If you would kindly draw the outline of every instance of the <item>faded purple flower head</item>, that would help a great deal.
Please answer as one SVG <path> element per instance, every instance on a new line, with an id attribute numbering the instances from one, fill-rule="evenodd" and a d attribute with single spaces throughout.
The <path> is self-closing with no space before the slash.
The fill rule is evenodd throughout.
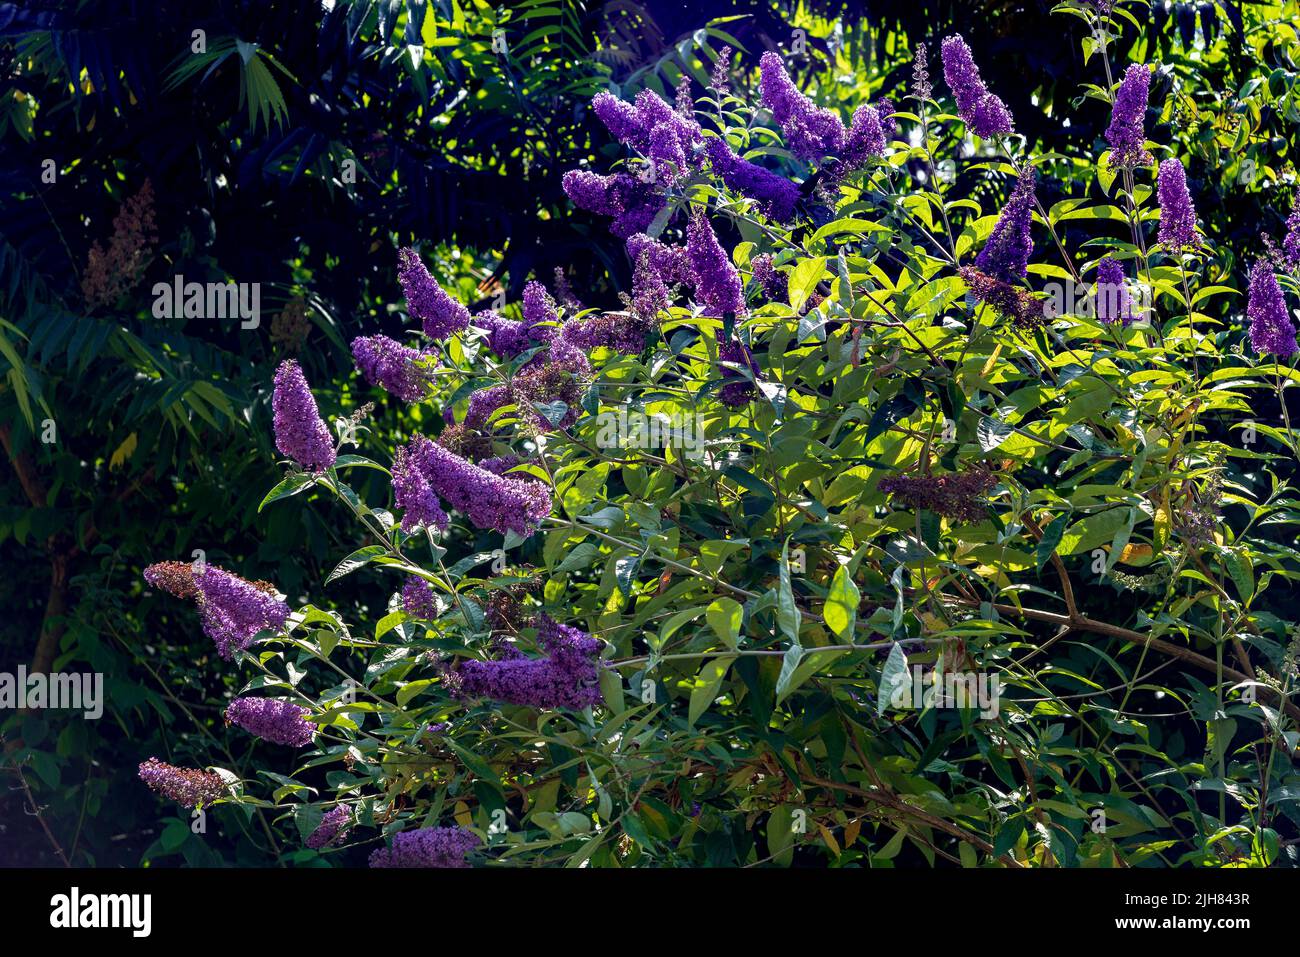
<path id="1" fill-rule="evenodd" d="M 431 338 L 440 339 L 465 329 L 469 321 L 469 314 L 465 306 L 445 292 L 433 278 L 414 249 L 407 247 L 399 251 L 399 280 L 403 288 L 410 315 L 421 322 L 424 333 Z"/>
<path id="2" fill-rule="evenodd" d="M 730 68 L 733 51 L 730 45 L 724 45 L 720 51 L 711 74 L 709 87 L 720 94 L 729 93 L 731 88 L 730 77 Z"/>
<path id="3" fill-rule="evenodd" d="M 942 42 L 941 51 L 945 80 L 953 93 L 959 115 L 975 135 L 985 138 L 1014 131 L 1012 117 L 1001 99 L 989 91 L 983 82 L 968 45 L 960 35 L 952 35 Z"/>
<path id="4" fill-rule="evenodd" d="M 1145 150 L 1144 120 L 1147 108 L 1151 73 L 1146 64 L 1132 64 L 1127 69 L 1117 91 L 1111 121 L 1105 133 L 1106 138 L 1112 148 L 1112 165 L 1119 167 L 1129 167 L 1151 162 L 1151 154 Z"/>
<path id="5" fill-rule="evenodd" d="M 1134 321 L 1132 298 L 1130 293 L 1122 264 L 1110 256 L 1106 256 L 1098 263 L 1096 288 L 1094 292 L 1094 311 L 1099 321 L 1108 324 L 1119 322 L 1128 325 Z"/>
<path id="6" fill-rule="evenodd" d="M 919 43 L 914 56 L 911 95 L 925 101 L 932 97 L 933 89 L 928 68 L 928 52 L 924 43 Z"/>
<path id="7" fill-rule="evenodd" d="M 301 369 L 295 360 L 290 359 L 281 363 L 274 377 L 274 390 L 272 402 L 275 440 L 277 449 L 307 470 L 319 472 L 333 465 L 337 458 L 328 427 L 319 415 L 318 409 Z"/>
<path id="8" fill-rule="evenodd" d="M 1248 296 L 1247 315 L 1250 321 L 1249 336 L 1252 347 L 1258 355 L 1274 355 L 1285 359 L 1297 351 L 1296 330 L 1289 316 L 1284 297 L 1270 263 L 1265 259 L 1260 259 L 1253 267 L 1250 278 Z"/>
<path id="9" fill-rule="evenodd" d="M 420 577 L 412 575 L 407 577 L 402 589 L 402 597 L 404 610 L 415 617 L 430 620 L 437 618 L 438 614 L 438 604 L 432 588 L 428 581 Z"/>
<path id="10" fill-rule="evenodd" d="M 779 272 L 775 269 L 773 254 L 761 254 L 751 259 L 751 266 L 752 278 L 760 287 L 768 299 L 779 301 L 784 301 L 788 295 L 788 279 L 785 273 Z"/>
<path id="11" fill-rule="evenodd" d="M 414 402 L 422 400 L 428 394 L 428 381 L 416 364 L 429 354 L 405 346 L 383 334 L 369 337 L 357 337 L 352 341 L 351 350 L 358 368 L 369 383 L 381 387 L 403 401 Z"/>
<path id="12" fill-rule="evenodd" d="M 464 857 L 482 843 L 471 831 L 461 827 L 436 827 L 400 832 L 392 836 L 391 847 L 378 848 L 369 857 L 370 868 L 464 868 L 469 866 Z"/>
<path id="13" fill-rule="evenodd" d="M 1184 168 L 1176 158 L 1169 158 L 1160 163 L 1157 179 L 1157 193 L 1160 210 L 1158 240 L 1172 250 L 1194 247 L 1199 244 L 1196 233 L 1196 214 L 1187 185 Z"/>
<path id="14" fill-rule="evenodd" d="M 786 144 L 795 155 L 806 160 L 817 160 L 826 155 L 838 154 L 843 147 L 846 133 L 841 119 L 834 111 L 818 107 L 794 85 L 778 53 L 766 52 L 760 59 L 760 89 L 763 103 L 772 113 L 775 120 L 785 134 Z"/>
<path id="15" fill-rule="evenodd" d="M 160 761 L 154 756 L 138 766 L 138 775 L 151 789 L 186 807 L 193 807 L 199 804 L 209 804 L 227 794 L 226 786 L 221 776 L 215 773 L 196 769 L 176 767 Z"/>
<path id="16" fill-rule="evenodd" d="M 965 471 L 947 474 L 918 476 L 896 475 L 885 478 L 878 485 L 878 490 L 914 509 L 928 509 L 954 521 L 975 522 L 987 516 L 985 497 L 998 483 L 994 473 L 978 468 Z"/>
<path id="17" fill-rule="evenodd" d="M 449 687 L 457 698 L 484 697 L 513 704 L 542 708 L 579 709 L 600 703 L 598 656 L 603 643 L 574 627 L 559 624 L 543 613 L 537 620 L 538 644 L 547 655 L 539 658 L 527 658 L 513 648 L 505 657 L 490 661 L 471 660 L 462 662 L 449 676 Z"/>
<path id="18" fill-rule="evenodd" d="M 345 837 L 350 829 L 351 811 L 346 805 L 337 805 L 324 813 L 320 822 L 307 838 L 305 843 L 308 848 L 318 850 L 337 843 Z"/>
<path id="19" fill-rule="evenodd" d="M 216 642 L 221 658 L 230 659 L 235 651 L 247 648 L 257 634 L 265 630 L 278 631 L 283 628 L 289 614 L 288 606 L 277 598 L 244 579 L 212 565 L 205 565 L 194 576 L 204 632 Z"/>
<path id="20" fill-rule="evenodd" d="M 539 481 L 499 476 L 478 467 L 422 436 L 417 435 L 406 445 L 398 449 L 392 469 L 395 505 L 405 510 L 402 524 L 405 530 L 423 522 L 445 527 L 446 516 L 439 503 L 440 498 L 462 512 L 478 528 L 512 531 L 522 535 L 530 534 L 550 512 L 552 504 L 549 490 Z"/>
<path id="21" fill-rule="evenodd" d="M 979 270 L 999 280 L 1010 283 L 1024 278 L 1027 274 L 1028 261 L 1033 249 L 1031 234 L 1035 175 L 1032 167 L 1025 167 L 985 246 L 976 259 L 975 265 Z"/>
<path id="22" fill-rule="evenodd" d="M 793 217 L 799 197 L 798 187 L 788 179 L 739 157 L 721 137 L 711 137 L 706 141 L 705 152 L 714 173 L 729 188 L 755 201 L 766 216 L 781 222 L 787 222 Z"/>
<path id="23" fill-rule="evenodd" d="M 744 312 L 743 282 L 703 213 L 697 213 L 687 226 L 687 253 L 694 276 L 696 299 L 706 310 L 708 315 L 720 317 L 728 313 L 738 315 Z"/>
<path id="24" fill-rule="evenodd" d="M 288 701 L 254 697 L 239 697 L 234 699 L 225 711 L 227 721 L 258 737 L 273 743 L 294 747 L 302 747 L 311 743 L 316 726 L 304 719 L 311 713 L 308 709 Z"/>

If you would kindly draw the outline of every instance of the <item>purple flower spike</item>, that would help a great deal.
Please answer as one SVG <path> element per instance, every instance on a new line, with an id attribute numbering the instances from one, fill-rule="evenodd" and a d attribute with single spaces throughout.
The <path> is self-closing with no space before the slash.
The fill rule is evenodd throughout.
<path id="1" fill-rule="evenodd" d="M 1105 133 L 1106 138 L 1112 148 L 1112 165 L 1119 167 L 1129 167 L 1152 162 L 1151 154 L 1145 150 L 1144 120 L 1147 108 L 1151 73 L 1145 64 L 1133 64 L 1128 67 L 1117 91 L 1111 121 Z"/>
<path id="2" fill-rule="evenodd" d="M 370 336 L 353 339 L 351 349 L 358 368 L 370 383 L 381 387 L 403 401 L 414 402 L 422 400 L 428 392 L 428 382 L 416 364 L 429 354 L 402 345 L 396 341 L 383 335 Z"/>
<path id="3" fill-rule="evenodd" d="M 469 866 L 465 859 L 466 855 L 481 844 L 480 839 L 469 830 L 459 827 L 427 828 L 401 832 L 393 836 L 390 848 L 379 848 L 372 853 L 369 859 L 369 866 L 373 868 L 465 868 Z"/>
<path id="4" fill-rule="evenodd" d="M 469 311 L 459 302 L 446 293 L 432 277 L 414 249 L 404 248 L 399 251 L 399 277 L 405 296 L 410 315 L 421 322 L 424 333 L 431 338 L 440 339 L 465 329 L 469 321 Z"/>
<path id="5" fill-rule="evenodd" d="M 744 312 L 743 283 L 727 254 L 721 246 L 708 221 L 701 212 L 691 219 L 687 229 L 687 253 L 693 273 L 697 299 L 712 317 L 720 317 L 727 313 L 737 315 Z"/>
<path id="6" fill-rule="evenodd" d="M 305 844 L 309 848 L 318 850 L 338 843 L 345 838 L 350 829 L 351 813 L 348 807 L 344 805 L 338 805 L 324 813 L 320 823 L 306 839 Z"/>
<path id="7" fill-rule="evenodd" d="M 841 118 L 829 109 L 819 108 L 794 85 L 779 55 L 769 51 L 760 58 L 760 87 L 763 104 L 768 108 L 785 135 L 787 145 L 796 156 L 809 161 L 818 160 L 827 155 L 838 154 L 844 145 L 846 132 Z"/>
<path id="8" fill-rule="evenodd" d="M 289 614 L 288 606 L 277 598 L 244 579 L 211 565 L 206 565 L 194 575 L 204 632 L 217 644 L 219 655 L 228 661 L 235 651 L 247 648 L 257 634 L 263 630 L 280 631 L 284 626 Z"/>
<path id="9" fill-rule="evenodd" d="M 1196 213 L 1188 190 L 1184 168 L 1177 159 L 1171 158 L 1161 162 L 1157 178 L 1157 193 L 1160 210 L 1158 240 L 1172 251 L 1198 246 L 1196 231 Z"/>
<path id="10" fill-rule="evenodd" d="M 407 578 L 402 589 L 403 608 L 406 612 L 418 618 L 429 620 L 437 618 L 438 614 L 438 605 L 431 585 L 421 577 L 411 575 Z"/>
<path id="11" fill-rule="evenodd" d="M 278 367 L 274 380 L 274 391 L 272 400 L 274 432 L 277 449 L 307 470 L 319 472 L 333 465 L 337 458 L 328 427 L 320 416 L 314 399 L 299 365 L 293 360 L 286 360 Z"/>
<path id="12" fill-rule="evenodd" d="M 1004 282 L 1012 283 L 1026 276 L 1028 261 L 1033 249 L 1031 234 L 1035 175 L 1031 167 L 1026 167 L 1002 212 L 984 248 L 976 258 L 976 267 L 984 273 Z"/>
<path id="13" fill-rule="evenodd" d="M 982 80 L 968 45 L 960 35 L 953 35 L 943 41 L 941 51 L 945 79 L 953 93 L 959 115 L 975 135 L 985 138 L 1001 134 L 1010 134 L 1013 130 L 1012 117 L 1001 99 L 989 91 Z"/>
<path id="14" fill-rule="evenodd" d="M 603 643 L 574 627 L 559 624 L 544 614 L 537 619 L 538 643 L 547 654 L 541 658 L 529 658 L 515 652 L 508 657 L 491 661 L 466 660 L 451 674 L 449 683 L 455 696 L 462 698 L 484 697 L 513 704 L 541 708 L 581 709 L 600 702 L 598 655 Z"/>
<path id="15" fill-rule="evenodd" d="M 255 697 L 240 697 L 233 700 L 225 712 L 225 719 L 255 736 L 274 743 L 294 747 L 302 747 L 311 743 L 316 726 L 305 720 L 309 710 L 291 702 Z"/>
<path id="16" fill-rule="evenodd" d="M 745 160 L 736 154 L 721 137 L 712 137 L 705 144 L 705 152 L 713 171 L 727 187 L 755 201 L 765 215 L 780 222 L 787 222 L 793 217 L 799 197 L 798 187 L 791 181 L 758 165 Z"/>
<path id="17" fill-rule="evenodd" d="M 176 767 L 160 761 L 155 757 L 151 757 L 139 765 L 138 774 L 141 780 L 153 790 L 187 807 L 193 807 L 199 804 L 209 804 L 227 793 L 225 783 L 219 774 L 202 770 Z"/>
<path id="18" fill-rule="evenodd" d="M 1125 325 L 1132 323 L 1135 318 L 1132 311 L 1132 298 L 1128 288 L 1123 267 L 1120 263 L 1108 255 L 1098 263 L 1096 289 L 1094 295 L 1094 309 L 1099 322 L 1110 324 L 1121 322 Z"/>
<path id="19" fill-rule="evenodd" d="M 1283 252 L 1287 265 L 1290 269 L 1295 270 L 1300 266 L 1300 195 L 1298 193 L 1286 222 L 1287 232 L 1283 242 Z"/>
<path id="20" fill-rule="evenodd" d="M 1250 321 L 1249 336 L 1252 348 L 1261 356 L 1274 355 L 1280 358 L 1287 358 L 1297 351 L 1296 330 L 1290 319 L 1282 291 L 1271 266 L 1266 260 L 1260 259 L 1252 269 L 1249 284 L 1247 314 Z"/>

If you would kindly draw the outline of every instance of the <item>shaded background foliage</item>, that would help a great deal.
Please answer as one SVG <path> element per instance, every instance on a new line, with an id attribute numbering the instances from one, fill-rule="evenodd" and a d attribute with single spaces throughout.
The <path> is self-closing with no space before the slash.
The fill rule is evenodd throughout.
<path id="1" fill-rule="evenodd" d="M 904 91 L 914 46 L 960 29 L 1037 152 L 1091 158 L 1109 111 L 1078 92 L 1096 77 L 1085 60 L 1082 28 L 1044 2 L 929 0 L 852 4 L 518 3 L 505 8 L 430 0 L 186 2 L 0 3 L 0 369 L 0 435 L 5 449 L 0 506 L 0 671 L 18 666 L 104 671 L 109 708 L 98 723 L 54 713 L 7 716 L 1 725 L 9 754 L 23 753 L 26 788 L 0 791 L 0 863 L 202 863 L 292 860 L 264 821 L 221 807 L 203 841 L 192 839 L 183 818 L 166 819 L 134 780 L 134 766 L 146 752 L 183 765 L 224 753 L 236 771 L 250 767 L 256 744 L 224 730 L 218 711 L 237 683 L 213 664 L 210 645 L 176 604 L 142 593 L 140 567 L 203 548 L 208 560 L 275 579 L 296 601 L 340 543 L 323 512 L 273 510 L 253 530 L 257 501 L 278 475 L 269 430 L 269 382 L 277 360 L 296 353 L 312 381 L 338 381 L 351 366 L 344 344 L 359 331 L 398 331 L 394 247 L 420 242 L 464 301 L 484 305 L 562 267 L 581 294 L 612 306 L 628 272 L 620 246 L 594 217 L 570 209 L 559 176 L 582 163 L 603 171 L 618 151 L 585 106 L 598 88 L 669 90 L 686 71 L 700 88 L 708 60 L 726 38 L 703 30 L 711 16 L 748 51 L 741 62 L 752 66 L 762 50 L 789 46 L 792 24 L 807 24 L 810 50 L 799 80 L 827 79 L 834 23 L 844 49 L 832 86 L 847 104 Z M 1294 186 L 1297 70 L 1283 42 L 1263 44 L 1267 79 L 1243 43 L 1242 3 L 1133 4 L 1121 49 L 1164 64 L 1153 85 L 1152 115 L 1176 97 L 1181 123 L 1148 134 L 1191 152 L 1190 181 L 1203 222 L 1241 254 L 1259 251 L 1259 231 L 1279 232 Z M 262 326 L 153 319 L 149 287 L 180 272 L 188 279 L 262 283 Z M 150 182 L 154 226 L 121 236 L 143 265 L 110 302 L 83 293 L 94 244 L 111 248 L 115 216 Z M 373 426 L 388 441 L 420 424 L 419 413 L 386 408 Z M 330 589 L 333 600 L 356 608 L 376 599 L 350 580 Z M 969 172 L 958 192 L 987 188 L 981 172 Z M 204 31 L 208 54 L 191 54 L 195 29 Z M 1070 225 L 1066 241 L 1084 241 L 1088 225 Z M 51 832 L 23 810 L 34 800 Z M 1232 284 L 1244 289 L 1244 266 L 1232 264 Z M 54 422 L 55 441 L 41 441 L 45 421 Z M 58 172 L 53 183 L 41 180 L 48 159 Z"/>

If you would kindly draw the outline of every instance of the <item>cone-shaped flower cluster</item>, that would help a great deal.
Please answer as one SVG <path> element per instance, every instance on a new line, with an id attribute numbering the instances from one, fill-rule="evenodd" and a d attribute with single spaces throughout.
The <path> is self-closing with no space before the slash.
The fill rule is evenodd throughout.
<path id="1" fill-rule="evenodd" d="M 712 137 L 706 142 L 705 151 L 712 172 L 729 188 L 755 201 L 764 215 L 781 222 L 787 222 L 793 218 L 800 191 L 793 182 L 756 164 L 743 159 L 720 137 Z"/>
<path id="2" fill-rule="evenodd" d="M 989 91 L 983 82 L 968 45 L 960 35 L 947 37 L 942 43 L 941 50 L 945 80 L 953 93 L 959 115 L 974 134 L 982 138 L 1011 133 L 1013 129 L 1012 117 L 1001 99 Z"/>
<path id="3" fill-rule="evenodd" d="M 623 238 L 648 228 L 665 204 L 663 197 L 655 193 L 649 185 L 634 177 L 624 173 L 601 175 L 587 170 L 571 170 L 564 174 L 562 185 L 566 193 L 575 205 L 595 213 L 614 217 L 609 230 L 616 236 Z"/>
<path id="4" fill-rule="evenodd" d="M 155 757 L 151 757 L 139 765 L 138 774 L 141 780 L 153 790 L 187 807 L 193 807 L 199 804 L 209 804 L 226 794 L 226 786 L 221 776 L 215 773 L 196 769 L 176 767 L 160 761 Z"/>
<path id="5" fill-rule="evenodd" d="M 692 218 L 687 228 L 687 255 L 694 275 L 696 298 L 710 316 L 720 317 L 728 313 L 738 315 L 745 311 L 742 280 L 716 236 L 706 217 L 701 212 Z"/>
<path id="6" fill-rule="evenodd" d="M 416 364 L 428 354 L 405 346 L 383 334 L 367 337 L 357 337 L 352 342 L 351 349 L 358 368 L 369 382 L 382 388 L 403 401 L 418 402 L 428 394 L 428 381 Z"/>
<path id="7" fill-rule="evenodd" d="M 1252 348 L 1259 355 L 1274 355 L 1284 359 L 1297 351 L 1296 330 L 1288 314 L 1283 294 L 1270 263 L 1262 259 L 1252 268 L 1248 293 L 1247 315 L 1250 321 L 1249 336 Z"/>
<path id="8" fill-rule="evenodd" d="M 980 468 L 944 475 L 910 476 L 901 475 L 888 477 L 879 483 L 878 489 L 912 508 L 925 508 L 955 521 L 974 522 L 984 518 L 987 512 L 983 496 L 996 485 L 998 479 L 991 473 Z"/>
<path id="9" fill-rule="evenodd" d="M 303 747 L 311 743 L 316 726 L 306 720 L 309 710 L 292 702 L 256 697 L 240 697 L 233 700 L 226 710 L 225 716 L 228 721 L 259 738 L 278 744 L 294 747 Z"/>
<path id="10" fill-rule="evenodd" d="M 424 437 L 416 434 L 407 445 L 398 449 L 392 468 L 395 505 L 404 510 L 403 528 L 409 530 L 419 524 L 429 524 L 443 529 L 448 519 L 439 501 L 445 501 L 463 513 L 475 527 L 525 535 L 532 533 L 550 512 L 552 503 L 549 492 L 541 482 L 496 475 L 473 464 Z"/>
<path id="11" fill-rule="evenodd" d="M 466 308 L 442 289 L 430 274 L 415 249 L 405 248 L 399 251 L 399 280 L 403 288 L 410 316 L 421 322 L 424 333 L 431 338 L 440 339 L 465 329 L 469 321 L 469 314 Z"/>
<path id="12" fill-rule="evenodd" d="M 427 828 L 401 832 L 393 836 L 391 846 L 377 849 L 370 855 L 369 866 L 373 868 L 461 868 L 468 867 L 465 856 L 481 844 L 480 839 L 469 830 L 459 827 Z"/>
<path id="13" fill-rule="evenodd" d="M 542 708 L 560 708 L 579 709 L 597 704 L 601 699 L 597 658 L 603 643 L 574 627 L 559 624 L 544 614 L 537 619 L 538 643 L 547 654 L 540 658 L 528 658 L 513 649 L 500 659 L 490 661 L 466 660 L 447 676 L 448 685 L 456 696 L 462 698 L 484 697 L 513 704 Z"/>
<path id="14" fill-rule="evenodd" d="M 350 829 L 351 813 L 348 807 L 344 805 L 337 805 L 324 814 L 319 824 L 306 839 L 305 844 L 309 848 L 318 850 L 338 843 L 345 838 Z"/>
<path id="15" fill-rule="evenodd" d="M 784 133 L 786 145 L 795 155 L 806 160 L 818 160 L 824 156 L 838 154 L 844 146 L 846 132 L 842 121 L 834 111 L 818 107 L 794 85 L 778 53 L 766 52 L 760 59 L 760 89 L 763 103 L 772 113 L 773 117 Z"/>
<path id="16" fill-rule="evenodd" d="M 438 604 L 431 585 L 425 579 L 412 575 L 407 578 L 402 589 L 402 597 L 404 610 L 415 617 L 430 620 L 435 619 L 438 615 Z"/>
<path id="17" fill-rule="evenodd" d="M 215 566 L 205 564 L 197 570 L 180 562 L 162 562 L 145 568 L 144 578 L 150 584 L 179 597 L 194 597 L 201 611 L 203 631 L 216 643 L 221 658 L 230 659 L 235 651 L 245 649 L 259 632 L 266 630 L 277 631 L 283 628 L 289 613 L 287 605 L 276 597 L 274 586 L 264 582 L 250 582 Z"/>
<path id="18" fill-rule="evenodd" d="M 980 271 L 1001 281 L 1011 283 L 1026 277 L 1029 258 L 1033 250 L 1031 234 L 1035 173 L 1028 166 L 1021 175 L 985 246 L 976 259 L 975 265 Z"/>
<path id="19" fill-rule="evenodd" d="M 301 369 L 295 360 L 284 360 L 275 373 L 272 403 L 274 434 L 277 449 L 307 470 L 319 472 L 333 465 L 337 457 L 328 427 L 319 415 L 318 409 Z"/>
<path id="20" fill-rule="evenodd" d="M 1184 168 L 1177 159 L 1169 158 L 1160 163 L 1157 179 L 1157 195 L 1160 211 L 1158 240 L 1173 251 L 1198 245 L 1196 230 L 1196 214 L 1187 185 Z"/>
<path id="21" fill-rule="evenodd" d="M 1119 167 L 1128 167 L 1151 162 L 1152 157 L 1145 149 L 1144 121 L 1148 103 L 1151 72 L 1145 64 L 1133 64 L 1128 67 L 1117 91 L 1111 121 L 1105 133 L 1106 138 L 1112 148 L 1112 165 Z"/>
<path id="22" fill-rule="evenodd" d="M 1128 288 L 1123 266 L 1116 260 L 1108 256 L 1099 261 L 1097 272 L 1097 281 L 1094 293 L 1094 311 L 1098 320 L 1107 324 L 1121 322 L 1126 325 L 1134 321 L 1132 298 Z"/>

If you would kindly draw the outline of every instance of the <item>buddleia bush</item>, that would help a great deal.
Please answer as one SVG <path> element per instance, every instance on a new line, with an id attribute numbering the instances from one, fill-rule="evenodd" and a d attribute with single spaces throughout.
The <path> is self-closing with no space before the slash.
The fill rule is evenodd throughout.
<path id="1" fill-rule="evenodd" d="M 1295 434 L 1283 392 L 1297 377 L 1289 296 L 1296 294 L 1300 214 L 1255 257 L 1247 290 L 1232 286 L 1233 252 L 1200 225 L 1177 151 L 1148 137 L 1151 64 L 1119 62 L 1109 3 L 1064 5 L 1089 25 L 1096 85 L 1082 92 L 1110 105 L 1111 123 L 1087 160 L 1034 153 L 959 34 L 916 50 L 910 86 L 863 99 L 847 117 L 795 82 L 782 55 L 719 57 L 708 85 L 683 83 L 674 99 L 600 93 L 590 107 L 625 151 L 610 167 L 570 170 L 563 185 L 574 206 L 602 216 L 625 246 L 634 281 L 619 305 L 585 306 L 581 291 L 529 282 L 519 303 L 476 314 L 441 288 L 416 249 L 399 252 L 409 337 L 359 336 L 351 350 L 377 401 L 407 403 L 421 428 L 395 449 L 369 442 L 366 407 L 326 424 L 303 372 L 289 360 L 276 373 L 274 438 L 290 469 L 262 509 L 326 508 L 349 519 L 357 545 L 320 584 L 366 575 L 385 613 L 353 620 L 320 601 L 296 605 L 253 572 L 164 561 L 144 571 L 148 583 L 192 603 L 224 660 L 249 678 L 225 719 L 274 745 L 256 779 L 146 760 L 139 775 L 159 793 L 193 807 L 235 802 L 297 829 L 304 863 L 318 856 L 375 866 L 691 866 L 695 865 L 1256 866 L 1288 862 L 1295 835 L 1296 637 L 1286 596 L 1296 573 Z"/>

